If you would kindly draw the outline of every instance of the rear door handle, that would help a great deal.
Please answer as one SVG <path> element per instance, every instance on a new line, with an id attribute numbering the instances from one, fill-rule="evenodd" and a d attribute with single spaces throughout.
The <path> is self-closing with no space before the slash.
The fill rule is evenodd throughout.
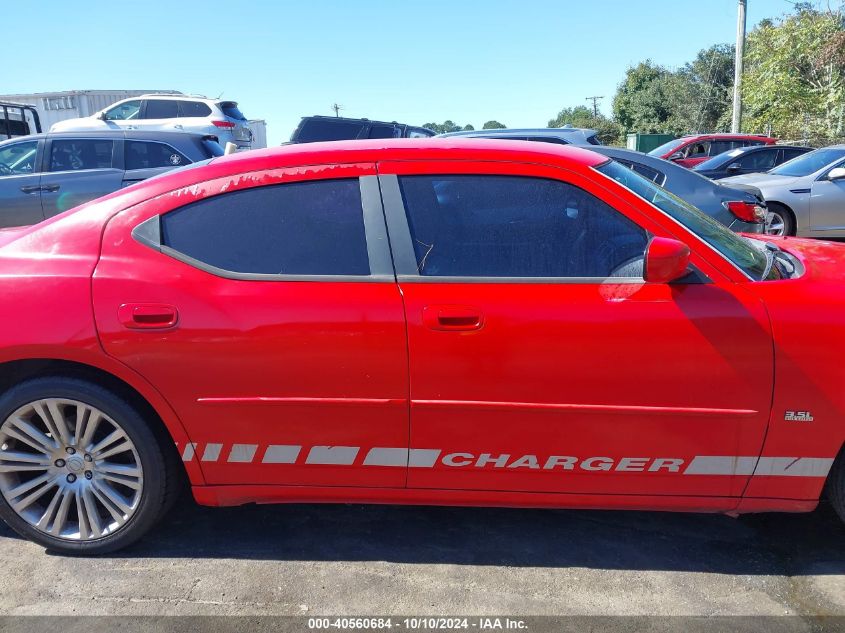
<path id="1" fill-rule="evenodd" d="M 42 188 L 38 185 L 35 185 L 31 186 L 24 186 L 20 187 L 20 190 L 24 193 L 28 193 L 26 194 L 39 192 Z"/>
<path id="2" fill-rule="evenodd" d="M 118 310 L 118 317 L 122 325 L 129 329 L 167 329 L 176 327 L 178 320 L 178 310 L 173 305 L 161 304 L 130 303 L 121 305 Z"/>
<path id="3" fill-rule="evenodd" d="M 433 306 L 426 306 L 423 310 L 423 324 L 430 329 L 441 331 L 467 331 L 478 330 L 483 327 L 484 321 L 482 312 L 477 308 L 467 306 L 445 305 L 437 305 Z"/>

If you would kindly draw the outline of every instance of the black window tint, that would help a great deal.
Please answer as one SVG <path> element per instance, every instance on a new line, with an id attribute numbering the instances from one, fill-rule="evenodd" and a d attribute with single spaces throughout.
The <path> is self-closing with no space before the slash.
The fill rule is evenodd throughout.
<path id="1" fill-rule="evenodd" d="M 295 140 L 299 142 L 313 142 L 337 140 L 348 140 L 357 138 L 365 123 L 352 121 L 334 121 L 322 119 L 311 119 L 304 122 L 301 127 L 298 135 Z"/>
<path id="2" fill-rule="evenodd" d="M 558 181 L 525 177 L 501 176 L 415 176 L 399 177 L 419 273 L 428 276 L 513 277 L 581 277 L 642 276 L 642 257 L 648 240 L 645 231 L 603 202 L 577 187 Z"/>
<path id="3" fill-rule="evenodd" d="M 73 171 L 112 168 L 113 140 L 78 139 L 66 140 L 54 139 L 51 146 L 50 171 Z"/>
<path id="4" fill-rule="evenodd" d="M 634 163 L 630 161 L 620 160 L 616 160 L 620 163 L 644 177 L 658 184 L 662 184 L 665 178 L 664 174 L 648 166 L 638 163 Z"/>
<path id="5" fill-rule="evenodd" d="M 785 162 L 794 158 L 800 155 L 807 153 L 807 150 L 797 149 L 785 149 L 783 158 L 781 162 Z"/>
<path id="6" fill-rule="evenodd" d="M 370 273 L 358 179 L 341 179 L 267 186 L 221 194 L 186 206 L 162 216 L 162 243 L 178 252 L 217 268 L 240 273 L 307 275 L 366 275 Z"/>
<path id="7" fill-rule="evenodd" d="M 211 108 L 206 104 L 201 102 L 189 101 L 178 101 L 178 117 L 206 117 L 211 115 Z"/>
<path id="8" fill-rule="evenodd" d="M 764 150 L 754 151 L 734 161 L 730 165 L 738 165 L 741 169 L 760 170 L 768 170 L 775 166 L 775 162 L 778 152 L 777 147 L 770 150 Z"/>
<path id="9" fill-rule="evenodd" d="M 710 156 L 715 156 L 722 153 L 730 150 L 742 145 L 737 145 L 736 141 L 725 140 L 721 141 L 712 141 L 710 145 Z"/>
<path id="10" fill-rule="evenodd" d="M 219 106 L 225 116 L 238 120 L 246 121 L 246 118 L 241 111 L 240 111 L 236 102 L 221 102 Z"/>
<path id="11" fill-rule="evenodd" d="M 527 137 L 526 141 L 527 140 L 537 142 L 542 142 L 556 144 L 570 144 L 565 140 L 560 138 L 547 136 L 537 136 L 535 137 Z"/>
<path id="12" fill-rule="evenodd" d="M 400 136 L 400 131 L 397 127 L 390 125 L 372 124 L 368 136 L 370 139 L 394 138 Z"/>
<path id="13" fill-rule="evenodd" d="M 142 141 L 127 141 L 125 143 L 125 170 L 132 170 L 165 167 L 178 167 L 192 162 L 173 147 L 163 143 Z"/>
<path id="14" fill-rule="evenodd" d="M 144 119 L 165 119 L 178 117 L 178 102 L 174 100 L 157 100 L 153 99 L 146 101 L 146 109 L 144 115 Z"/>

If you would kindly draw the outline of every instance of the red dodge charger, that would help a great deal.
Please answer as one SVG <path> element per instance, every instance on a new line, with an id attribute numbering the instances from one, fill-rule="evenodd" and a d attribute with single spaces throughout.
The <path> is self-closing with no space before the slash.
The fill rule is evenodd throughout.
<path id="1" fill-rule="evenodd" d="M 429 139 L 308 144 L 227 156 L 140 183 L 30 228 L 0 231 L 0 515 L 17 532 L 55 551 L 96 553 L 114 550 L 139 538 L 160 518 L 186 481 L 198 503 L 221 506 L 257 502 L 338 502 L 646 509 L 730 513 L 812 510 L 825 488 L 838 511 L 845 516 L 845 366 L 842 362 L 845 306 L 845 246 L 816 241 L 738 236 L 635 172 L 586 150 L 538 143 Z"/>

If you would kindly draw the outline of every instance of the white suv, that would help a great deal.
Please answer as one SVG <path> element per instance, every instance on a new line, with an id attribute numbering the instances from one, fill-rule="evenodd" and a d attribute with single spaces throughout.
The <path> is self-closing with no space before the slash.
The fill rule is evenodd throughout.
<path id="1" fill-rule="evenodd" d="M 240 111 L 236 102 L 177 94 L 147 94 L 120 101 L 88 117 L 67 120 L 56 123 L 50 128 L 50 132 L 89 131 L 113 129 L 172 131 L 182 131 L 217 136 L 222 147 L 231 141 L 240 149 L 250 149 L 252 141 L 252 133 L 244 116 Z"/>

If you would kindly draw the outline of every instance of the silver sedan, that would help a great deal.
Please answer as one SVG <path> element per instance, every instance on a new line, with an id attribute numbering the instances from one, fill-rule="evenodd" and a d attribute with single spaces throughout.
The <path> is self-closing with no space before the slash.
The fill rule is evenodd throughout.
<path id="1" fill-rule="evenodd" d="M 765 173 L 751 174 L 722 179 L 720 183 L 753 185 L 761 191 L 768 207 L 766 232 L 775 235 L 793 235 L 824 238 L 845 237 L 845 144 L 823 148 L 800 156 Z"/>

